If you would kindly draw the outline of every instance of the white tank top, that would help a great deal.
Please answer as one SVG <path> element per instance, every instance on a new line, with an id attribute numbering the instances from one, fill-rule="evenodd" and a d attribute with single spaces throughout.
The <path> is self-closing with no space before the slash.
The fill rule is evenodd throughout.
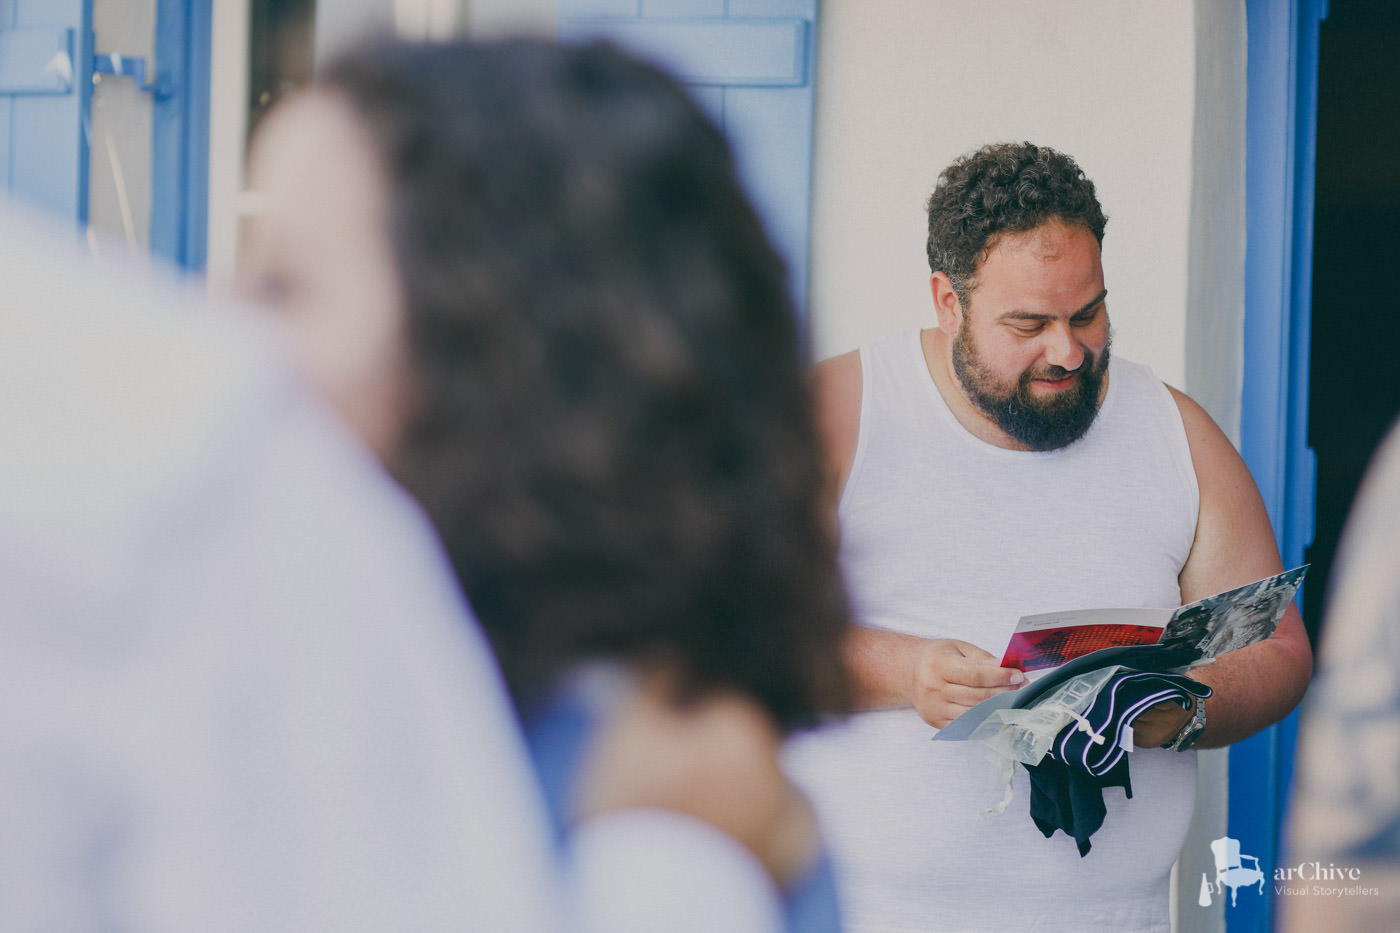
<path id="1" fill-rule="evenodd" d="M 1147 367 L 1113 358 L 1108 390 L 1098 416 L 1083 439 L 1059 451 L 1024 453 L 977 440 L 956 420 L 928 373 L 917 330 L 892 335 L 860 349 L 863 395 L 857 448 L 840 506 L 842 564 L 859 622 L 924 637 L 962 639 L 1000 656 L 1020 615 L 1086 607 L 1174 607 L 1180 604 L 1178 577 L 1193 543 L 1200 495 L 1176 401 Z M 840 880 L 849 930 L 870 933 L 901 931 L 1169 931 L 1168 881 L 1194 807 L 1196 753 L 1138 749 L 1130 758 L 1133 800 L 1116 787 L 1105 791 L 1106 817 L 1085 859 L 1062 832 L 1046 840 L 1030 821 L 1028 779 L 1018 767 L 1012 802 L 1002 814 L 982 815 L 1001 798 L 989 760 L 975 744 L 931 742 L 934 731 L 911 709 L 868 712 L 793 741 L 787 762 L 818 808 Z"/>

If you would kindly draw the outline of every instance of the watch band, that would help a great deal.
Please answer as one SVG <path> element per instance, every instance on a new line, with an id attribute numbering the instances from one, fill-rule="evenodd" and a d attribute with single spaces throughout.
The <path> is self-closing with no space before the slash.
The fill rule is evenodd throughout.
<path id="1" fill-rule="evenodd" d="M 1205 700 L 1200 697 L 1193 697 L 1193 715 L 1172 740 L 1162 747 L 1175 751 L 1184 751 L 1192 747 L 1199 740 L 1205 729 L 1206 721 Z"/>

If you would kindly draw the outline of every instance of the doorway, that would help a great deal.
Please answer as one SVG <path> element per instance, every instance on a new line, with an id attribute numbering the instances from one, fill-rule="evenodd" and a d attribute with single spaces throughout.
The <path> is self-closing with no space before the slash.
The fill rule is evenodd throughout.
<path id="1" fill-rule="evenodd" d="M 1397 233 L 1400 229 L 1400 173 L 1395 172 L 1395 153 L 1400 150 L 1400 65 L 1400 5 L 1388 0 L 1332 0 L 1320 36 L 1308 438 L 1317 455 L 1315 538 L 1304 554 L 1313 565 L 1304 594 L 1304 617 L 1316 641 L 1337 541 L 1365 467 L 1381 438 L 1400 412 L 1400 368 L 1393 341 L 1398 311 L 1393 284 Z"/>

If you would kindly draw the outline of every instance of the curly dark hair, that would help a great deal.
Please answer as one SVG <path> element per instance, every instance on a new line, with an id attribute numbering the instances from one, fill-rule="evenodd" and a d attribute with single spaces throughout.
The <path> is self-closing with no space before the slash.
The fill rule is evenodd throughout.
<path id="1" fill-rule="evenodd" d="M 928 216 L 927 255 L 931 272 L 943 272 L 948 276 L 964 309 L 975 286 L 979 266 L 1002 234 L 1026 232 L 1053 218 L 1089 229 L 1101 245 L 1107 218 L 1096 196 L 1094 185 L 1071 157 L 1048 147 L 1025 142 L 990 144 L 961 157 L 943 171 L 926 205 Z"/>
<path id="2" fill-rule="evenodd" d="M 492 640 L 518 704 L 537 702 L 570 668 L 591 657 L 670 665 L 688 697 L 732 687 L 760 702 L 785 732 L 847 705 L 850 688 L 838 658 L 849 615 L 821 502 L 823 478 L 798 324 L 781 263 L 737 179 L 730 150 L 715 127 L 669 77 L 602 42 L 578 47 L 514 41 L 428 45 L 381 41 L 351 53 L 327 69 L 320 85 L 346 97 L 371 132 L 391 185 L 392 236 L 408 310 L 410 343 L 421 401 L 392 469 L 434 521 L 467 597 Z"/>

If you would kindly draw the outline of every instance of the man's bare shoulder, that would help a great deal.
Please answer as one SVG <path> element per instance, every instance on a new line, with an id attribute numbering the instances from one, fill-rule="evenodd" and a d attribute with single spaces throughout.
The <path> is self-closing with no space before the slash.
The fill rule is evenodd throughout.
<path id="1" fill-rule="evenodd" d="M 851 351 L 822 361 L 813 366 L 809 377 L 826 461 L 836 484 L 837 494 L 843 486 L 853 460 L 858 441 L 862 398 L 862 369 L 859 351 Z"/>
<path id="2" fill-rule="evenodd" d="M 1265 506 L 1246 464 L 1234 445 L 1201 405 L 1182 392 L 1169 386 L 1182 417 L 1200 492 L 1200 504 L 1196 540 L 1182 576 L 1183 599 L 1199 598 L 1283 570 Z"/>
<path id="3" fill-rule="evenodd" d="M 1171 385 L 1167 385 L 1181 415 L 1196 472 L 1200 480 L 1232 479 L 1238 483 L 1240 472 L 1253 485 L 1241 457 L 1233 444 L 1209 413 L 1190 396 Z"/>
<path id="4" fill-rule="evenodd" d="M 1204 408 L 1186 393 L 1165 382 L 1163 384 L 1172 396 L 1180 411 L 1189 431 L 1192 426 L 1192 422 L 1203 419 L 1209 421 L 1211 425 L 1215 425 L 1214 421 Z"/>
<path id="5" fill-rule="evenodd" d="M 816 403 L 823 414 L 832 409 L 854 409 L 858 416 L 862 391 L 862 370 L 859 350 L 853 350 L 815 363 L 809 374 Z"/>

